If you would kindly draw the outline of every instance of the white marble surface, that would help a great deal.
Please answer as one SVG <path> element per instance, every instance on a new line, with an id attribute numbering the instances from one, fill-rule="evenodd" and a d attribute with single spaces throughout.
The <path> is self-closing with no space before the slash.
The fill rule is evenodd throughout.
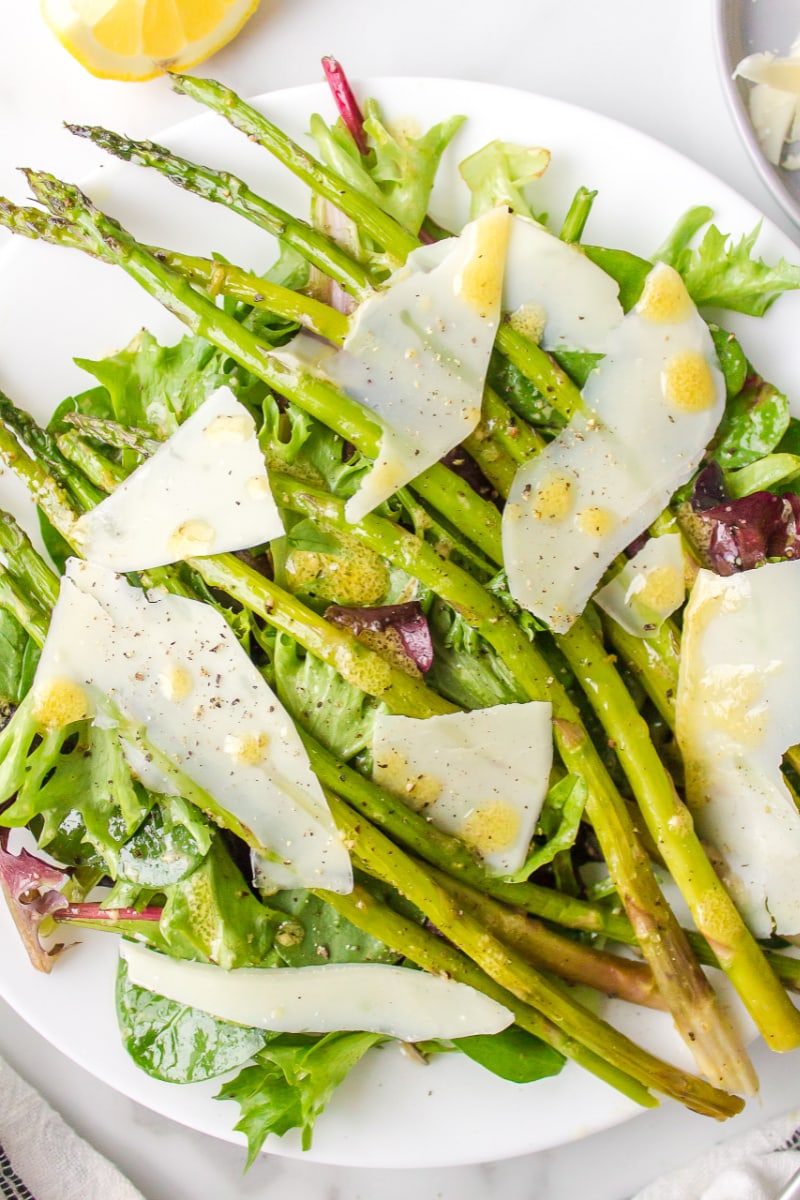
<path id="1" fill-rule="evenodd" d="M 724 103 L 713 59 L 710 0 L 533 0 L 406 0 L 403 5 L 382 0 L 265 0 L 243 36 L 204 68 L 246 94 L 318 80 L 320 56 L 330 52 L 341 58 L 353 77 L 369 74 L 452 76 L 507 84 L 569 100 L 638 127 L 697 160 L 738 189 L 790 234 L 795 233 L 760 183 L 738 141 Z M 47 1045 L 0 1001 L 0 1053 L 47 1096 L 70 1122 L 130 1176 L 149 1200 L 246 1200 L 399 1200 L 411 1194 L 418 1200 L 486 1200 L 500 1194 L 507 1200 L 623 1200 L 657 1174 L 683 1164 L 716 1141 L 797 1103 L 796 1063 L 759 1052 L 763 1096 L 724 1128 L 669 1106 L 572 1146 L 492 1165 L 423 1171 L 361 1171 L 265 1157 L 243 1178 L 240 1149 L 205 1138 L 155 1116 L 94 1080 Z M 62 118 L 108 124 L 140 137 L 182 118 L 187 110 L 163 80 L 140 86 L 95 81 L 71 61 L 40 24 L 37 4 L 2 0 L 3 23 L 0 41 L 0 192 L 24 196 L 13 167 L 30 164 L 78 179 L 95 156 L 59 129 Z"/>

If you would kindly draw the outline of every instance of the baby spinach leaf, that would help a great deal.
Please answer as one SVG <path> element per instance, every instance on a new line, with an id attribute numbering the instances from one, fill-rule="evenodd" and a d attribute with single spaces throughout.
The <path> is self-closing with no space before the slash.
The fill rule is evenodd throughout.
<path id="1" fill-rule="evenodd" d="M 310 892 L 298 889 L 280 892 L 270 897 L 270 904 L 283 912 L 290 918 L 278 927 L 275 937 L 276 950 L 285 964 L 294 967 L 319 965 L 323 962 L 371 962 L 396 963 L 401 957 L 379 940 L 360 930 L 332 908 Z"/>
<path id="2" fill-rule="evenodd" d="M 787 399 L 774 386 L 754 375 L 734 398 L 729 401 L 716 435 L 712 456 L 726 470 L 734 470 L 754 462 L 772 451 L 781 441 L 789 426 L 790 418 Z"/>
<path id="3" fill-rule="evenodd" d="M 465 1038 L 454 1039 L 454 1044 L 462 1053 L 499 1077 L 520 1084 L 527 1083 L 558 1074 L 565 1063 L 563 1055 L 533 1035 L 513 1024 L 499 1033 L 491 1035 L 478 1035 Z"/>
<path id="4" fill-rule="evenodd" d="M 154 1078 L 171 1083 L 192 1083 L 216 1077 L 241 1066 L 255 1055 L 265 1044 L 266 1036 L 262 1031 L 221 1021 L 205 1012 L 160 996 L 130 982 L 125 961 L 120 959 L 116 983 L 116 999 L 117 1017 L 125 1048 L 139 1067 Z"/>
<path id="5" fill-rule="evenodd" d="M 0 705 L 5 707 L 18 705 L 27 693 L 30 687 L 39 657 L 39 653 L 35 644 L 14 616 L 5 609 L 0 608 Z"/>

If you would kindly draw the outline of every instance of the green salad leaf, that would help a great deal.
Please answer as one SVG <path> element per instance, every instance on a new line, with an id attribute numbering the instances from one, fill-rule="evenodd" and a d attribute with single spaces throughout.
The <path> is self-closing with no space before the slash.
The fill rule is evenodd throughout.
<path id="1" fill-rule="evenodd" d="M 28 692 L 34 675 L 39 656 L 38 649 L 33 641 L 14 616 L 6 608 L 0 608 L 0 709 L 18 705 Z"/>
<path id="2" fill-rule="evenodd" d="M 787 398 L 773 386 L 757 376 L 752 376 L 735 397 L 729 400 L 714 439 L 712 456 L 726 470 L 734 470 L 746 466 L 771 453 L 780 443 L 789 426 L 790 416 Z"/>
<path id="3" fill-rule="evenodd" d="M 311 117 L 310 130 L 323 161 L 412 233 L 418 232 L 427 213 L 434 180 L 442 155 L 465 119 L 460 116 L 453 116 L 435 125 L 422 135 L 408 125 L 388 126 L 376 101 L 368 98 L 364 104 L 364 126 L 370 153 L 363 158 L 341 119 L 329 126 L 317 113 Z"/>
<path id="4" fill-rule="evenodd" d="M 130 982 L 125 961 L 121 959 L 118 968 L 115 993 L 118 1022 L 124 1046 L 135 1063 L 150 1076 L 163 1081 L 176 1084 L 193 1083 L 217 1077 L 242 1066 L 264 1047 L 266 1036 L 262 1031 L 221 1021 L 203 1011 L 160 996 Z"/>
<path id="5" fill-rule="evenodd" d="M 463 1038 L 454 1039 L 454 1045 L 465 1055 L 499 1077 L 521 1085 L 558 1074 L 564 1065 L 564 1057 L 557 1051 L 518 1026 L 513 1025 L 499 1033 L 491 1035 L 479 1035 Z"/>
<path id="6" fill-rule="evenodd" d="M 310 1149 L 314 1124 L 336 1089 L 369 1049 L 386 1039 L 380 1034 L 357 1032 L 339 1032 L 316 1038 L 305 1035 L 280 1035 L 270 1039 L 258 1054 L 253 1065 L 245 1067 L 235 1079 L 223 1085 L 217 1099 L 237 1102 L 242 1114 L 235 1128 L 245 1134 L 248 1144 L 248 1167 L 252 1165 L 269 1135 L 281 1136 L 293 1128 L 301 1129 L 303 1149 Z"/>
<path id="7" fill-rule="evenodd" d="M 550 164 L 550 151 L 540 147 L 530 147 L 495 139 L 459 163 L 459 172 L 471 193 L 470 216 L 475 218 L 497 206 L 504 205 L 516 213 L 540 223 L 546 220 L 546 215 L 535 215 L 524 193 L 525 186 L 541 176 Z"/>
<path id="8" fill-rule="evenodd" d="M 771 267 L 754 253 L 760 230 L 760 224 L 734 244 L 730 235 L 722 233 L 715 224 L 710 224 L 696 249 L 690 245 L 698 231 L 711 220 L 714 211 L 704 206 L 697 206 L 684 213 L 653 258 L 667 263 L 679 271 L 697 307 L 713 307 L 732 310 L 754 316 L 762 316 L 781 293 L 800 287 L 800 268 L 783 259 Z"/>

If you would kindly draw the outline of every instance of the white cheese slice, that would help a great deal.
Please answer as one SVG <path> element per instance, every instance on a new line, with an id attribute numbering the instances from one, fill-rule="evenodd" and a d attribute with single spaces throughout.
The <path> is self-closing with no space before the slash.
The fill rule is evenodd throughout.
<path id="1" fill-rule="evenodd" d="M 218 1018 L 249 1027 L 289 1033 L 326 1033 L 346 1030 L 372 1032 L 410 1042 L 438 1038 L 448 1039 L 499 1032 L 514 1021 L 510 1010 L 467 985 L 412 969 L 373 963 L 332 964 L 297 968 L 242 968 L 228 971 L 211 964 L 176 960 L 133 942 L 120 943 L 131 982 L 167 998 L 208 1012 Z"/>
<path id="2" fill-rule="evenodd" d="M 784 142 L 796 140 L 798 136 L 797 121 L 800 102 L 800 53 L 796 42 L 788 58 L 777 57 L 767 52 L 753 54 L 743 59 L 737 66 L 735 74 L 755 84 L 749 95 L 750 114 L 758 140 L 768 160 L 775 165 L 780 165 Z M 781 165 L 796 169 L 796 164 L 785 162 Z"/>
<path id="3" fill-rule="evenodd" d="M 517 315 L 517 322 L 525 332 L 525 318 L 529 316 L 533 336 L 547 350 L 572 349 L 604 353 L 612 330 L 622 322 L 623 311 L 618 298 L 618 283 L 574 246 L 563 241 L 543 227 L 516 214 L 513 218 L 503 290 L 503 310 Z"/>
<path id="4" fill-rule="evenodd" d="M 347 520 L 356 522 L 463 441 L 479 423 L 485 377 L 500 318 L 503 274 L 511 219 L 507 210 L 499 207 L 467 225 L 458 238 L 449 239 L 435 256 L 415 251 L 385 289 L 366 300 L 356 311 L 342 349 L 334 350 L 301 334 L 278 357 L 320 370 L 370 411 L 383 429 L 377 459 L 346 507 Z"/>
<path id="5" fill-rule="evenodd" d="M 665 621 L 685 600 L 685 566 L 681 535 L 676 532 L 651 538 L 639 552 L 631 558 L 612 580 L 596 593 L 594 601 L 626 631 L 637 637 L 653 636 Z"/>
<path id="6" fill-rule="evenodd" d="M 784 751 L 800 740 L 800 705 L 797 701 L 797 681 L 800 676 L 800 642 L 797 635 L 797 615 L 800 610 L 800 561 L 785 561 L 723 578 L 703 569 L 699 572 L 685 611 L 677 704 L 677 739 L 685 762 L 687 797 L 699 833 L 722 857 L 725 883 L 755 936 L 800 934 L 800 890 L 797 877 L 800 858 L 800 813 L 779 769 Z"/>
<path id="7" fill-rule="evenodd" d="M 238 642 L 224 618 L 209 605 L 183 597 L 137 589 L 106 568 L 70 558 L 33 685 L 37 715 L 44 725 L 60 726 L 102 709 L 102 697 L 108 697 L 120 712 L 145 728 L 152 743 L 252 832 L 259 844 L 282 860 L 271 865 L 277 886 L 283 886 L 282 877 L 343 893 L 352 889 L 351 863 L 292 720 Z"/>
<path id="8" fill-rule="evenodd" d="M 420 719 L 383 713 L 376 715 L 373 742 L 373 778 L 420 812 L 437 827 L 471 844 L 493 874 L 511 874 L 523 866 L 549 784 L 553 746 L 550 703 L 531 701 Z"/>
<path id="9" fill-rule="evenodd" d="M 604 357 L 589 377 L 583 393 L 588 412 L 576 415 L 565 430 L 516 473 L 503 517 L 504 556 L 510 591 L 518 602 L 557 632 L 566 632 L 587 603 L 614 557 L 639 536 L 664 508 L 675 490 L 693 475 L 724 411 L 725 389 L 710 334 L 692 302 L 679 275 L 669 265 L 657 264 L 647 277 L 639 303 L 609 335 Z"/>
<path id="10" fill-rule="evenodd" d="M 149 569 L 191 557 L 254 547 L 284 534 L 282 522 L 272 495 L 252 416 L 226 386 L 215 391 L 177 430 L 108 497 L 78 520 L 74 530 L 83 557 L 121 572 Z"/>

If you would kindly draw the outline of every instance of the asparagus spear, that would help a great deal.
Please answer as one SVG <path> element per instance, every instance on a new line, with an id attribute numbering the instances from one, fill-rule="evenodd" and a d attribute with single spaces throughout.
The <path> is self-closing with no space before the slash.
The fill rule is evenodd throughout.
<path id="1" fill-rule="evenodd" d="M 173 86 L 219 112 L 278 157 L 281 162 L 353 220 L 385 250 L 398 266 L 421 242 L 370 200 L 364 197 L 222 85 L 185 76 L 172 75 Z M 137 142 L 98 127 L 67 126 L 76 135 L 88 138 L 96 145 L 119 158 L 156 169 L 178 186 L 225 205 L 271 232 L 271 226 L 260 217 L 259 198 L 245 205 L 240 200 L 242 181 L 236 180 L 233 188 L 228 184 L 232 177 L 173 155 L 168 149 L 149 142 Z M 548 402 L 567 416 L 583 407 L 580 392 L 559 365 L 535 344 L 505 324 L 498 333 L 497 346 L 532 381 Z M 323 268 L 329 276 L 353 295 L 358 295 L 352 274 L 338 262 Z M 196 92 L 195 84 L 209 83 L 212 88 Z M 299 241 L 294 247 L 310 258 Z"/>
<path id="2" fill-rule="evenodd" d="M 53 203 L 53 181 L 44 180 L 44 186 L 43 191 L 49 199 Z M 41 185 L 42 179 L 42 175 L 30 180 L 34 183 L 34 179 Z M 112 244 L 112 239 L 107 235 L 105 240 L 107 245 Z M 56 205 L 57 209 L 60 202 L 62 205 L 62 192 Z M 131 255 L 129 252 L 126 257 L 128 263 L 130 261 Z M 82 227 L 85 233 L 86 231 L 85 222 Z M 95 222 L 95 233 L 97 229 L 97 224 Z M 109 222 L 106 222 L 106 227 L 108 227 Z M 130 246 L 128 246 L 128 250 L 130 250 Z M 74 217 L 74 213 L 72 216 Z M 190 308 L 192 307 L 190 304 Z"/>
<path id="3" fill-rule="evenodd" d="M 561 1031 L 554 1040 L 585 1065 L 611 1081 L 620 1083 L 630 1095 L 631 1089 L 630 1074 L 646 1087 L 651 1084 L 700 1110 L 718 1116 L 729 1115 L 740 1108 L 740 1102 L 652 1058 L 557 990 L 511 952 L 506 963 L 501 944 L 481 933 L 481 953 L 493 968 L 492 973 L 513 986 L 513 991 L 525 1006 L 538 999 L 545 1008 L 545 1021 L 515 1003 L 515 1013 L 541 1034 L 547 1034 L 552 1021 Z M 359 856 L 375 869 L 375 850 L 386 854 L 381 835 L 368 831 L 364 819 L 353 816 L 349 825 L 345 825 L 346 806 L 332 797 L 340 822 Z M 429 913 L 436 913 L 441 927 L 441 890 L 437 890 L 421 869 L 403 856 L 400 862 L 407 877 L 403 890 L 417 901 L 425 897 Z M 148 755 L 154 755 L 160 767 L 175 777 L 180 791 L 217 819 L 222 818 L 215 803 L 170 763 L 146 738 L 142 745 Z M 116 717 L 126 737 L 141 741 L 141 731 L 117 712 Z M 474 921 L 472 935 L 463 939 L 470 947 L 480 926 Z M 236 827 L 233 832 L 249 841 L 247 829 Z M 598 1047 L 604 1047 L 598 1058 Z"/>
<path id="4" fill-rule="evenodd" d="M 355 861 L 370 874 L 396 888 L 428 917 L 434 926 L 507 991 L 540 1012 L 572 1038 L 646 1086 L 654 1088 L 700 1111 L 722 1117 L 734 1098 L 655 1059 L 576 1002 L 560 986 L 552 982 L 481 926 L 482 925 L 424 870 L 371 825 L 356 815 L 334 794 L 328 796 L 334 819 L 348 842 Z"/>
<path id="5" fill-rule="evenodd" d="M 223 350 L 270 387 L 328 425 L 369 457 L 377 456 L 381 430 L 366 409 L 344 393 L 307 372 L 281 363 L 247 330 L 138 243 L 120 225 L 100 212 L 79 190 L 48 175 L 29 171 L 26 176 L 38 199 L 50 207 L 59 220 L 52 230 L 53 241 L 59 242 L 64 218 L 71 227 L 69 244 L 121 267 L 197 334 Z M 499 555 L 499 514 L 493 504 L 480 498 L 443 465 L 437 463 L 415 479 L 412 488 L 457 528 L 469 528 L 472 539 L 485 554 Z M 7 202 L 0 204 L 0 222 L 15 230 L 15 207 Z"/>
<path id="6" fill-rule="evenodd" d="M 798 1044 L 798 1016 L 713 870 L 694 830 L 688 811 L 681 802 L 650 740 L 649 732 L 600 642 L 592 634 L 583 620 L 567 636 L 557 639 L 613 736 L 652 835 L 664 855 L 705 936 L 770 1045 L 782 1050 Z M 391 561 L 413 573 L 466 618 L 496 650 L 531 699 L 549 699 L 553 705 L 557 744 L 566 767 L 593 781 L 587 811 L 623 900 L 631 883 L 616 874 L 612 864 L 616 837 L 605 823 L 612 809 L 626 825 L 626 838 L 636 841 L 630 819 L 610 781 L 598 774 L 599 759 L 581 727 L 580 716 L 560 683 L 551 675 L 547 663 L 500 603 L 456 564 L 440 559 L 434 550 L 407 531 L 373 514 L 351 532 Z M 341 502 L 300 482 L 276 474 L 272 479 L 281 504 L 342 526 L 345 522 Z M 697 993 L 690 1008 L 695 1015 L 701 1002 L 713 1011 L 715 1004 L 713 993 L 674 929 L 668 935 L 686 958 L 686 973 L 692 972 Z M 671 988 L 665 996 L 681 1029 L 680 991 Z M 643 940 L 642 947 L 654 969 L 658 971 Z M 625 903 L 630 915 L 638 904 Z"/>
<path id="7" fill-rule="evenodd" d="M 552 699 L 556 716 L 556 740 L 566 765 L 586 778 L 590 793 L 588 812 L 621 895 L 676 1023 L 706 1072 L 721 1079 L 735 1080 L 733 1087 L 751 1090 L 755 1078 L 745 1052 L 717 1008 L 713 991 L 701 971 L 675 918 L 663 899 L 645 854 L 641 851 L 627 811 L 581 723 L 577 710 L 550 672 L 550 668 L 502 606 L 466 573 L 441 560 L 424 542 L 378 517 L 369 517 L 359 528 L 373 530 L 373 546 L 387 557 L 408 568 L 458 606 L 504 657 L 532 699 Z M 342 669 L 321 631 L 313 628 L 321 620 L 308 613 L 291 621 L 282 615 L 288 603 L 285 593 L 276 606 L 276 587 L 230 554 L 190 562 L 208 584 L 221 588 L 256 613 L 276 624 L 276 607 L 283 618 L 278 625 L 312 651 Z M 318 493 L 309 511 L 345 526 L 342 503 Z M 288 479 L 277 496 L 286 505 L 293 496 L 310 497 L 313 490 Z M 415 712 L 401 706 L 398 691 L 378 693 L 393 711 Z M 442 582 L 455 583 L 458 594 L 452 597 Z M 436 709 L 417 706 L 416 715 Z M 353 672 L 350 679 L 364 687 Z M 394 549 L 398 545 L 404 545 L 404 554 Z M 417 688 L 435 697 L 429 689 Z"/>
<path id="8" fill-rule="evenodd" d="M 306 222 L 257 195 L 243 180 L 228 172 L 217 171 L 171 154 L 169 150 L 151 141 L 136 142 L 101 128 L 67 124 L 66 128 L 74 135 L 91 140 L 94 144 L 123 160 L 154 167 L 177 185 L 211 201 L 223 204 L 290 246 L 357 299 L 369 294 L 376 280 L 370 271 L 347 255 L 335 242 Z"/>

